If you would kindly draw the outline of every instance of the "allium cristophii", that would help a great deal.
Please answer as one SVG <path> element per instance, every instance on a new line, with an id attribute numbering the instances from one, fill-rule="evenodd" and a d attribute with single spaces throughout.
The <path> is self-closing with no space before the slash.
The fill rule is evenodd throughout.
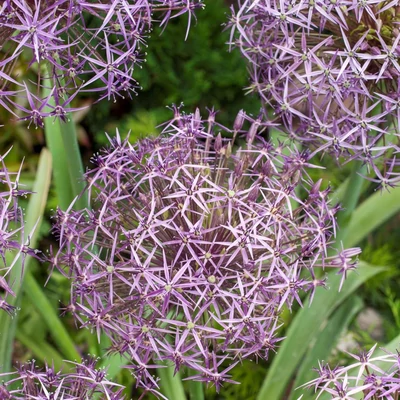
<path id="1" fill-rule="evenodd" d="M 398 352 L 396 354 L 385 351 L 385 354 L 373 357 L 376 345 L 367 352 L 363 351 L 359 354 L 354 354 L 348 353 L 352 358 L 356 360 L 353 364 L 346 366 L 339 366 L 332 368 L 327 364 L 321 362 L 316 371 L 319 377 L 308 383 L 302 386 L 314 390 L 316 400 L 321 397 L 333 399 L 356 399 L 373 400 L 377 399 L 392 400 L 398 399 L 400 395 L 400 356 Z"/>
<path id="2" fill-rule="evenodd" d="M 239 3 L 237 11 L 233 10 L 229 26 L 231 30 L 231 44 L 238 46 L 249 61 L 251 80 L 249 90 L 257 92 L 266 106 L 273 108 L 277 119 L 282 120 L 291 138 L 300 139 L 314 146 L 315 151 L 330 152 L 338 158 L 344 156 L 346 160 L 359 159 L 371 166 L 382 186 L 390 185 L 398 181 L 397 161 L 393 154 L 398 152 L 400 107 L 400 5 L 399 1 L 355 0 L 306 0 L 302 1 L 276 0 L 245 0 Z M 380 173 L 376 163 L 377 157 L 384 157 L 384 172 Z"/>
<path id="3" fill-rule="evenodd" d="M 0 254 L 0 308 L 10 314 L 13 314 L 15 307 L 8 303 L 7 298 L 15 295 L 12 289 L 13 282 L 9 282 L 9 278 L 11 270 L 17 261 L 22 257 L 22 265 L 27 254 L 37 257 L 37 252 L 29 248 L 29 240 L 25 244 L 24 235 L 23 212 L 18 203 L 19 198 L 26 196 L 29 192 L 20 188 L 19 183 L 20 170 L 17 174 L 9 172 L 5 164 L 5 158 L 8 153 L 0 157 Z"/>
<path id="4" fill-rule="evenodd" d="M 68 112 L 77 110 L 70 104 L 79 92 L 94 92 L 97 100 L 131 96 L 139 86 L 133 76 L 134 68 L 139 66 L 146 58 L 146 39 L 155 23 L 164 27 L 170 19 L 187 13 L 189 17 L 188 25 L 189 29 L 195 8 L 202 7 L 202 0 L 109 0 L 98 2 L 89 1 L 51 0 L 8 0 L 0 3 L 0 47 L 5 57 L 0 63 L 0 105 L 10 111 L 17 110 L 17 114 L 23 119 L 37 126 L 43 126 L 43 118 L 48 116 L 65 120 Z M 23 69 L 26 77 L 22 82 L 15 70 L 16 65 Z M 49 94 L 44 95 L 43 89 L 48 89 Z"/>
<path id="5" fill-rule="evenodd" d="M 328 200 L 329 189 L 320 190 L 320 181 L 312 183 L 305 169 L 311 166 L 307 152 L 283 153 L 283 147 L 276 147 L 259 136 L 266 123 L 240 112 L 231 131 L 215 122 L 215 112 L 211 111 L 207 119 L 202 120 L 200 113 L 185 114 L 175 107 L 175 118 L 165 125 L 161 137 L 145 139 L 134 145 L 118 136 L 110 141 L 110 147 L 93 158 L 94 168 L 87 173 L 88 191 L 94 207 L 88 210 L 57 212 L 55 229 L 59 237 L 60 251 L 52 257 L 53 264 L 72 280 L 71 303 L 68 308 L 83 325 L 99 333 L 104 332 L 113 340 L 111 350 L 125 354 L 132 362 L 132 370 L 140 385 L 152 389 L 158 385 L 150 371 L 165 360 L 173 364 L 177 372 L 183 365 L 197 371 L 190 379 L 212 383 L 218 391 L 224 381 L 231 382 L 229 372 L 242 358 L 268 358 L 269 352 L 274 352 L 282 339 L 278 335 L 280 311 L 285 307 L 291 309 L 294 303 L 302 304 L 301 293 L 309 292 L 312 298 L 317 286 L 325 286 L 325 278 L 314 270 L 334 268 L 344 275 L 357 264 L 351 258 L 359 253 L 359 249 L 347 249 L 333 256 L 327 256 L 328 248 L 333 239 L 337 206 L 331 207 Z M 224 139 L 221 133 L 244 139 L 242 147 L 236 147 L 232 139 Z M 302 194 L 302 200 L 295 194 L 299 189 Z"/>
<path id="6" fill-rule="evenodd" d="M 107 369 L 96 368 L 97 360 L 94 358 L 89 358 L 82 363 L 68 362 L 73 366 L 73 370 L 67 372 L 55 370 L 54 366 L 47 365 L 43 368 L 38 367 L 34 361 L 24 364 L 18 366 L 15 372 L 4 373 L 0 374 L 2 381 L 0 384 L 0 400 L 34 399 L 43 400 L 87 400 L 95 398 L 113 400 L 122 400 L 126 397 L 122 395 L 123 387 L 107 380 Z"/>

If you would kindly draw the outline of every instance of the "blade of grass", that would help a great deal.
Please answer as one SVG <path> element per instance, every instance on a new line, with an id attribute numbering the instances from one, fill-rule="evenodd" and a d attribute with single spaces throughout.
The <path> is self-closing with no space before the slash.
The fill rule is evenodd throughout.
<path id="1" fill-rule="evenodd" d="M 316 292 L 313 302 L 310 308 L 308 300 L 303 309 L 299 310 L 290 325 L 286 333 L 286 338 L 276 355 L 272 363 L 267 376 L 258 394 L 257 400 L 274 399 L 278 400 L 282 398 L 283 394 L 294 374 L 300 362 L 306 354 L 309 344 L 316 340 L 319 331 L 337 308 L 363 283 L 385 269 L 383 267 L 371 266 L 361 261 L 357 272 L 349 275 L 339 296 L 338 289 L 340 284 L 341 276 L 331 273 L 328 280 L 330 287 L 328 290 L 321 290 Z"/>
<path id="2" fill-rule="evenodd" d="M 40 224 L 43 216 L 51 179 L 52 162 L 50 153 L 47 149 L 43 149 L 40 156 L 36 178 L 33 189 L 34 194 L 32 194 L 27 207 L 24 235 L 24 240 L 30 239 L 30 247 L 35 248 L 37 244 L 38 236 L 40 229 Z M 16 329 L 18 313 L 11 319 L 6 313 L 1 313 L 0 318 L 0 369 L 6 372 L 10 370 L 11 364 L 12 352 Z M 21 288 L 23 284 L 22 263 L 21 257 L 11 270 L 11 281 L 14 282 L 13 289 L 16 294 L 16 298 L 9 300 L 12 305 L 19 307 L 21 303 Z M 28 271 L 31 258 L 28 256 L 25 261 L 25 271 Z"/>
<path id="3" fill-rule="evenodd" d="M 318 361 L 327 360 L 339 337 L 355 316 L 361 310 L 363 303 L 361 299 L 357 296 L 350 296 L 332 316 L 327 322 L 326 326 L 321 328 L 314 343 L 310 343 L 306 356 L 302 361 L 293 386 L 290 399 L 293 400 L 297 399 L 300 394 L 296 389 L 300 386 L 310 381 L 315 378 L 315 372 L 311 369 L 318 366 Z M 304 394 L 302 400 L 313 400 L 315 394 L 308 390 L 304 390 Z"/>

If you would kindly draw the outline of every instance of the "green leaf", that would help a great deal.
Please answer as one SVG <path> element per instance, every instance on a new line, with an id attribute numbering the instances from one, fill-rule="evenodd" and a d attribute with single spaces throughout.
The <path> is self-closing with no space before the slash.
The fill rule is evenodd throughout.
<path id="1" fill-rule="evenodd" d="M 315 342 L 317 336 L 320 330 L 327 322 L 332 314 L 350 295 L 354 293 L 359 286 L 372 277 L 385 269 L 383 267 L 371 266 L 361 261 L 359 267 L 356 272 L 349 275 L 339 294 L 338 292 L 341 276 L 330 272 L 328 281 L 330 289 L 317 291 L 314 298 L 313 303 L 310 307 L 308 302 L 296 315 L 288 328 L 285 339 L 272 363 L 267 376 L 258 395 L 257 400 L 273 399 L 277 400 L 281 399 L 287 386 L 295 373 L 298 366 L 303 359 L 311 343 Z"/>
<path id="2" fill-rule="evenodd" d="M 357 296 L 350 296 L 333 314 L 325 326 L 321 326 L 320 332 L 318 333 L 314 343 L 310 343 L 306 356 L 302 361 L 294 383 L 290 399 L 294 400 L 298 398 L 301 393 L 295 389 L 315 378 L 315 372 L 311 369 L 318 366 L 318 361 L 327 360 L 339 337 L 358 312 L 362 309 L 363 303 L 361 299 Z M 302 400 L 313 400 L 315 394 L 308 390 L 304 390 L 304 394 Z"/>
<path id="3" fill-rule="evenodd" d="M 51 155 L 47 149 L 43 149 L 40 156 L 36 178 L 33 190 L 34 194 L 32 194 L 28 204 L 24 232 L 24 240 L 30 239 L 30 246 L 34 249 L 37 245 L 38 236 L 40 229 L 40 225 L 45 208 L 51 179 L 52 162 Z M 13 345 L 15 335 L 18 313 L 14 318 L 10 318 L 7 313 L 1 313 L 0 318 L 0 368 L 7 373 L 10 370 Z M 9 302 L 15 306 L 19 307 L 21 303 L 21 289 L 23 282 L 22 260 L 20 258 L 10 272 L 11 281 L 14 282 L 13 289 L 16 294 L 16 297 Z M 31 258 L 28 256 L 25 261 L 25 271 L 28 271 Z"/>
<path id="4" fill-rule="evenodd" d="M 376 192 L 356 208 L 350 220 L 346 234 L 343 238 L 344 246 L 349 247 L 356 245 L 362 240 L 371 232 L 385 222 L 391 217 L 400 211 L 400 187 L 396 187 L 389 192 Z"/>

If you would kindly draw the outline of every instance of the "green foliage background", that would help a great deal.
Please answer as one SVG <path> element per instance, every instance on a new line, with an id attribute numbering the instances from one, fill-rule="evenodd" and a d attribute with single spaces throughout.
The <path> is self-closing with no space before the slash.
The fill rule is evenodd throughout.
<path id="1" fill-rule="evenodd" d="M 206 114 L 206 107 L 219 110 L 219 121 L 223 124 L 232 124 L 238 111 L 243 108 L 249 113 L 257 114 L 261 106 L 256 96 L 244 96 L 244 89 L 248 83 L 248 76 L 245 62 L 238 51 L 228 52 L 229 31 L 222 32 L 229 15 L 229 9 L 223 0 L 207 0 L 205 9 L 197 12 L 197 21 L 192 26 L 188 38 L 184 41 L 188 21 L 181 17 L 171 21 L 163 32 L 159 27 L 155 29 L 148 41 L 147 62 L 143 63 L 141 68 L 136 70 L 135 76 L 142 87 L 134 101 L 113 103 L 102 102 L 94 105 L 83 122 L 84 126 L 93 133 L 96 145 L 107 143 L 103 131 L 113 132 L 117 126 L 121 132 L 130 130 L 133 138 L 157 132 L 157 125 L 171 118 L 171 112 L 166 106 L 183 103 L 188 113 L 198 107 Z"/>

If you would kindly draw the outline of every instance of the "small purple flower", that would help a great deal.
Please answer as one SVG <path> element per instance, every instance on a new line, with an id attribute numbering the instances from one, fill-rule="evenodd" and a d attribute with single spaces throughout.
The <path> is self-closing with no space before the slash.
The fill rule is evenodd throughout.
<path id="1" fill-rule="evenodd" d="M 19 180 L 21 169 L 16 173 L 12 173 L 7 170 L 4 160 L 8 153 L 0 157 L 0 181 L 1 185 L 0 198 L 0 309 L 4 310 L 11 315 L 15 312 L 15 307 L 8 303 L 7 297 L 11 296 L 15 296 L 11 286 L 13 282 L 9 280 L 11 270 L 20 257 L 22 260 L 22 266 L 27 254 L 32 256 L 37 257 L 37 252 L 29 248 L 29 240 L 25 243 L 24 235 L 23 212 L 18 203 L 19 197 L 25 197 L 29 192 L 20 188 Z"/>
<path id="2" fill-rule="evenodd" d="M 400 165 L 395 155 L 399 152 L 400 80 L 400 54 L 399 1 L 355 0 L 308 0 L 295 2 L 287 0 L 245 0 L 238 3 L 238 11 L 232 10 L 233 15 L 228 26 L 231 30 L 231 43 L 240 48 L 243 54 L 249 61 L 252 82 L 248 90 L 258 92 L 267 110 L 273 108 L 277 120 L 282 121 L 291 138 L 303 140 L 317 152 L 330 152 L 337 158 L 344 157 L 344 161 L 359 159 L 371 167 L 377 175 L 376 181 L 386 188 L 399 181 L 398 173 L 392 167 Z M 383 173 L 377 173 L 375 162 L 378 157 L 384 159 Z"/>
<path id="3" fill-rule="evenodd" d="M 122 400 L 126 397 L 122 394 L 123 387 L 108 380 L 106 369 L 96 369 L 97 359 L 90 358 L 82 363 L 68 362 L 74 366 L 73 370 L 69 372 L 56 371 L 53 367 L 46 364 L 44 368 L 39 368 L 34 361 L 24 364 L 18 366 L 16 372 L 1 373 L 2 382 L 0 385 L 0 400 L 17 399 L 38 399 L 45 400 L 49 399 L 58 400 L 92 399 L 101 396 L 97 398 L 113 400 Z M 7 376 L 8 380 L 4 380 Z"/>
<path id="4" fill-rule="evenodd" d="M 368 352 L 363 351 L 357 355 L 348 353 L 355 361 L 353 364 L 341 367 L 338 366 L 332 369 L 326 364 L 320 364 L 316 371 L 320 376 L 301 387 L 313 388 L 316 400 L 328 394 L 330 399 L 361 399 L 368 400 L 381 399 L 390 400 L 397 399 L 400 394 L 400 360 L 398 352 L 396 354 L 387 352 L 383 355 L 373 357 L 376 346 L 375 344 Z"/>
<path id="5" fill-rule="evenodd" d="M 69 104 L 79 92 L 94 92 L 98 101 L 105 98 L 114 100 L 118 97 L 131 97 L 139 87 L 137 82 L 133 77 L 135 67 L 140 67 L 146 56 L 146 38 L 150 33 L 155 22 L 163 26 L 171 19 L 185 13 L 189 15 L 188 30 L 195 10 L 202 6 L 202 0 L 109 0 L 102 2 L 92 2 L 61 0 L 9 0 L 0 4 L 0 47 L 5 55 L 0 64 L 0 104 L 10 110 L 17 110 L 14 115 L 37 126 L 43 126 L 43 118 L 51 116 L 65 120 L 67 112 L 78 110 Z M 26 80 L 21 83 L 14 71 L 14 67 L 22 57 L 26 66 Z M 49 96 L 41 94 L 44 88 L 51 89 Z M 25 61 L 27 56 L 31 58 L 29 64 Z M 25 101 L 21 101 L 20 96 L 26 97 Z"/>
<path id="6" fill-rule="evenodd" d="M 311 166 L 307 152 L 284 153 L 282 146 L 276 148 L 258 135 L 269 125 L 258 118 L 254 120 L 241 111 L 232 131 L 216 123 L 214 110 L 204 121 L 198 112 L 186 115 L 175 107 L 173 120 L 165 124 L 163 134 L 157 138 L 145 139 L 134 145 L 118 136 L 111 140 L 110 147 L 93 158 L 94 168 L 87 173 L 88 192 L 94 206 L 89 210 L 57 210 L 55 230 L 59 237 L 60 249 L 51 262 L 72 281 L 71 311 L 82 326 L 89 327 L 99 336 L 103 331 L 112 339 L 112 349 L 128 356 L 133 362 L 132 370 L 140 385 L 153 389 L 158 386 L 149 370 L 166 361 L 173 363 L 176 372 L 184 365 L 198 372 L 193 379 L 211 383 L 218 390 L 224 382 L 231 382 L 229 372 L 233 364 L 246 357 L 268 358 L 270 351 L 274 352 L 282 339 L 279 335 L 279 315 L 283 308 L 291 309 L 294 303 L 302 304 L 302 293 L 314 293 L 317 287 L 325 285 L 325 278 L 318 279 L 315 269 L 335 267 L 345 274 L 352 264 L 350 258 L 358 254 L 360 249 L 345 250 L 334 256 L 326 256 L 334 235 L 336 207 L 331 207 L 328 200 L 329 189 L 320 190 L 320 182 L 312 183 L 305 169 Z M 242 147 L 223 137 L 223 132 L 241 140 Z M 304 195 L 301 199 L 296 194 L 300 188 Z"/>

